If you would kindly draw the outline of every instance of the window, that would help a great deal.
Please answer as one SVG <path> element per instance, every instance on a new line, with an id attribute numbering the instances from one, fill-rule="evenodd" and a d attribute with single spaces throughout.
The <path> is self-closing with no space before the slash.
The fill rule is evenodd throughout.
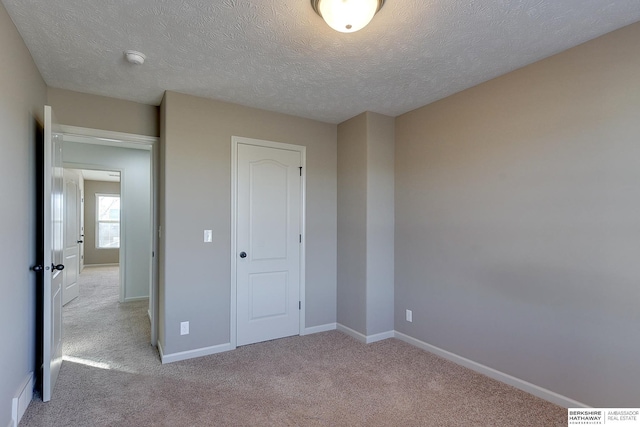
<path id="1" fill-rule="evenodd" d="M 100 249 L 119 248 L 120 240 L 120 196 L 111 194 L 96 194 L 96 247 Z"/>

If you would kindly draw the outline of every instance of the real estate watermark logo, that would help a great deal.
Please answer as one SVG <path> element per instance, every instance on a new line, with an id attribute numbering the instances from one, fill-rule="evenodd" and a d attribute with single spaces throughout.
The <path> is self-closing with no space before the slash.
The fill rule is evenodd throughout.
<path id="1" fill-rule="evenodd" d="M 568 408 L 568 426 L 583 426 L 581 427 L 592 426 L 633 427 L 640 427 L 640 408 Z"/>

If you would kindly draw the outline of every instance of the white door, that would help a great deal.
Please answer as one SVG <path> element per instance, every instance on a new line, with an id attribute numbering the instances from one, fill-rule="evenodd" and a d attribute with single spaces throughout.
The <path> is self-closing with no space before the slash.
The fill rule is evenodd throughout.
<path id="1" fill-rule="evenodd" d="M 84 237 L 85 239 L 84 232 L 85 227 L 84 224 L 84 191 L 83 186 L 81 183 L 80 194 L 79 193 L 80 200 L 79 206 L 80 214 L 79 216 L 80 220 L 80 231 L 79 256 L 80 260 L 79 275 L 83 271 L 84 267 Z"/>
<path id="2" fill-rule="evenodd" d="M 237 253 L 236 274 L 237 306 L 236 332 L 237 346 L 300 334 L 300 284 L 302 192 L 301 177 L 302 153 L 297 151 L 239 143 L 237 147 L 237 192 L 236 245 Z"/>
<path id="3" fill-rule="evenodd" d="M 43 347 L 42 398 L 45 402 L 51 399 L 56 380 L 62 363 L 62 320 L 63 252 L 63 223 L 64 219 L 63 198 L 62 137 L 53 131 L 55 124 L 51 107 L 45 106 L 44 115 L 45 119 L 44 140 L 43 184 L 43 228 L 44 268 L 42 316 L 43 326 Z"/>
<path id="4" fill-rule="evenodd" d="M 63 251 L 65 269 L 63 271 L 63 306 L 79 295 L 78 278 L 80 264 L 79 259 L 79 246 L 81 242 L 79 218 L 80 197 L 79 180 L 77 174 L 68 170 L 64 170 L 64 253 Z"/>

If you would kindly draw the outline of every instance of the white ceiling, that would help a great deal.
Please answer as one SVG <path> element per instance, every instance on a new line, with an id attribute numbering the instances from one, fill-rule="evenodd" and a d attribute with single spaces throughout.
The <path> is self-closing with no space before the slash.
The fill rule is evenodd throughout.
<path id="1" fill-rule="evenodd" d="M 330 29 L 312 9 L 308 0 L 1 0 L 24 39 L 48 86 L 102 95 L 157 105 L 166 89 L 334 123 L 338 123 L 367 110 L 393 116 L 401 114 L 629 24 L 640 20 L 640 0 L 388 0 L 369 26 L 357 33 L 343 34 Z M 128 49 L 140 50 L 148 56 L 143 66 L 128 65 L 122 52 Z"/>

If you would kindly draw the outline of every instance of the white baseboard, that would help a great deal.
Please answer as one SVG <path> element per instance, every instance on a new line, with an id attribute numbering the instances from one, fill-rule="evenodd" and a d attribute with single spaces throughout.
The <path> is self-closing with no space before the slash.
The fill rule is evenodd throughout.
<path id="1" fill-rule="evenodd" d="M 162 363 L 170 363 L 188 359 L 210 355 L 223 352 L 230 351 L 236 349 L 229 343 L 181 352 L 169 354 L 164 354 L 164 350 L 161 342 L 158 341 L 157 346 Z M 328 331 L 336 329 L 336 324 L 334 323 L 307 328 L 299 335 L 306 335 Z"/>
<path id="2" fill-rule="evenodd" d="M 366 343 L 366 336 L 357 331 L 356 331 L 341 324 L 337 323 L 336 328 L 339 331 L 346 334 L 359 341 L 363 343 Z"/>
<path id="3" fill-rule="evenodd" d="M 162 364 L 171 363 L 180 361 L 214 354 L 229 351 L 236 348 L 229 343 L 213 346 L 192 350 L 168 354 L 164 354 L 163 348 L 160 342 L 158 340 L 158 349 Z"/>
<path id="4" fill-rule="evenodd" d="M 23 382 L 18 389 L 15 396 L 12 400 L 12 417 L 10 426 L 17 426 L 19 423 L 33 397 L 33 392 L 35 380 L 34 374 L 32 371 Z"/>
<path id="5" fill-rule="evenodd" d="M 388 331 L 372 335 L 368 335 L 366 338 L 366 342 L 367 344 L 376 342 L 391 338 L 394 338 L 395 334 L 395 330 L 390 330 L 392 331 Z"/>
<path id="6" fill-rule="evenodd" d="M 304 329 L 300 335 L 305 336 L 303 335 L 308 335 L 323 332 L 334 330 L 337 328 L 336 323 L 330 323 L 328 324 L 320 325 L 312 327 L 306 328 Z"/>
<path id="7" fill-rule="evenodd" d="M 157 341 L 156 349 L 157 348 L 161 361 L 162 361 L 164 351 L 163 350 L 163 346 L 159 338 Z"/>
<path id="8" fill-rule="evenodd" d="M 108 263 L 104 264 L 85 264 L 84 267 L 87 268 L 100 267 L 104 267 L 119 266 L 119 263 Z"/>
<path id="9" fill-rule="evenodd" d="M 336 327 L 337 330 L 346 334 L 354 338 L 359 341 L 367 344 L 375 342 L 394 337 L 395 332 L 393 330 L 368 336 L 361 333 L 343 325 L 338 323 Z"/>
<path id="10" fill-rule="evenodd" d="M 484 365 L 427 343 L 402 333 L 395 331 L 395 338 L 399 339 L 424 350 L 437 355 L 455 363 L 526 392 L 553 403 L 567 408 L 588 407 L 589 406 L 549 390 Z"/>
<path id="11" fill-rule="evenodd" d="M 132 302 L 144 300 L 148 300 L 150 298 L 147 296 L 142 296 L 140 297 L 133 297 L 125 298 L 124 301 L 125 303 L 130 302 Z"/>
<path id="12" fill-rule="evenodd" d="M 331 323 L 303 329 L 302 335 L 306 335 L 333 330 L 337 330 L 363 343 L 367 344 L 390 338 L 396 338 L 414 346 L 499 381 L 514 387 L 550 402 L 566 408 L 588 408 L 589 406 L 585 404 L 497 370 L 407 335 L 397 331 L 389 331 L 368 336 L 338 323 Z M 234 350 L 235 348 L 229 343 L 165 355 L 161 342 L 158 340 L 157 347 L 163 364 Z"/>

